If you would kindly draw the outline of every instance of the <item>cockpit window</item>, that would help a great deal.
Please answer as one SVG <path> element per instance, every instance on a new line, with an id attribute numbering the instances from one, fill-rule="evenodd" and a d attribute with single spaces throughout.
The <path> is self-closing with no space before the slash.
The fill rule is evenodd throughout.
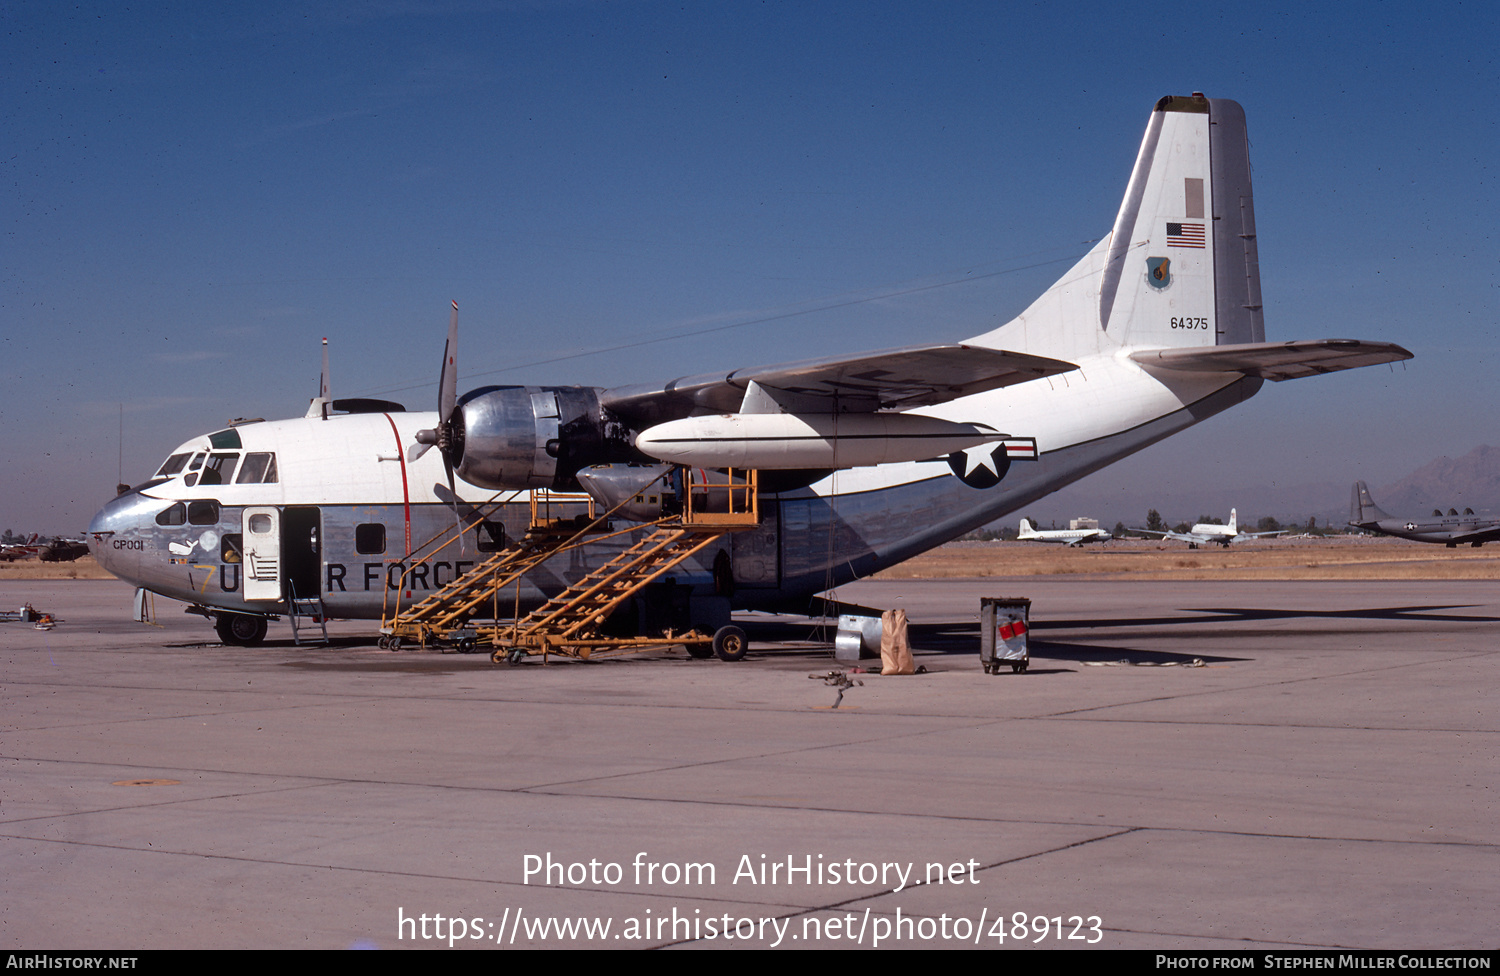
<path id="1" fill-rule="evenodd" d="M 154 476 L 156 478 L 168 478 L 177 474 L 182 470 L 190 456 L 190 451 L 178 454 L 171 455 L 158 470 Z"/>
<path id="2" fill-rule="evenodd" d="M 276 461 L 274 453 L 266 452 L 252 452 L 246 455 L 236 482 L 238 484 L 277 483 Z"/>
<path id="3" fill-rule="evenodd" d="M 220 485 L 230 483 L 239 455 L 238 453 L 213 453 L 208 459 L 204 465 L 199 478 L 199 485 Z"/>
<path id="4" fill-rule="evenodd" d="M 171 526 L 186 524 L 186 508 L 181 502 L 174 504 L 157 515 L 155 520 L 158 525 Z"/>
<path id="5" fill-rule="evenodd" d="M 203 454 L 195 455 L 189 466 L 189 472 L 184 478 L 184 483 L 189 486 L 200 485 L 220 485 L 229 483 L 239 456 L 237 453 L 213 453 L 205 459 Z"/>

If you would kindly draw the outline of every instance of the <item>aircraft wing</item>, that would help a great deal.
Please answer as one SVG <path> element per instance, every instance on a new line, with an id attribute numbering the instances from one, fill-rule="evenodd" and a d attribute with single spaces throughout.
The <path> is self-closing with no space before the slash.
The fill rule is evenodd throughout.
<path id="1" fill-rule="evenodd" d="M 1189 533 L 1180 533 L 1173 531 L 1162 531 L 1143 529 L 1133 529 L 1132 531 L 1162 536 L 1167 539 L 1195 544 L 1201 544 L 1211 541 L 1206 538 Z"/>
<path id="2" fill-rule="evenodd" d="M 1479 543 L 1495 541 L 1500 541 L 1500 526 L 1490 525 L 1464 533 L 1454 535 L 1449 541 L 1458 545 Z"/>
<path id="3" fill-rule="evenodd" d="M 1076 369 L 1073 363 L 1020 353 L 961 344 L 949 344 L 898 348 L 853 356 L 835 357 L 679 378 L 661 386 L 649 384 L 615 388 L 600 395 L 603 406 L 643 426 L 701 414 L 738 412 L 751 382 L 777 398 L 797 405 L 798 412 L 868 412 L 925 406 Z"/>
<path id="4" fill-rule="evenodd" d="M 1211 346 L 1140 350 L 1131 354 L 1131 359 L 1143 365 L 1173 370 L 1196 372 L 1234 372 L 1279 381 L 1413 358 L 1413 354 L 1397 344 L 1343 339 L 1233 344 Z"/>

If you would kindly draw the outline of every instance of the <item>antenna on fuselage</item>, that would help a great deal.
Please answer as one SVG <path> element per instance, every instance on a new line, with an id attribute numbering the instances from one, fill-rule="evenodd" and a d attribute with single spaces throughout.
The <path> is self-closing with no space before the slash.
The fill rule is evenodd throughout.
<path id="1" fill-rule="evenodd" d="M 331 387 L 328 344 L 328 337 L 322 337 L 322 365 L 319 390 L 318 396 L 312 400 L 306 417 L 327 420 L 331 409 Z"/>

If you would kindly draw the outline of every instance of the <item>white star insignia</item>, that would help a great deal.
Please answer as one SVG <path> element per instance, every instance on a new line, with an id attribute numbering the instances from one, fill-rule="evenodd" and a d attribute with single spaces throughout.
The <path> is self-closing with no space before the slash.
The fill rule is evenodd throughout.
<path id="1" fill-rule="evenodd" d="M 996 445 L 990 444 L 967 449 L 961 452 L 965 458 L 963 478 L 967 479 L 971 475 L 979 468 L 986 468 L 994 477 L 999 478 L 999 472 L 995 462 Z"/>

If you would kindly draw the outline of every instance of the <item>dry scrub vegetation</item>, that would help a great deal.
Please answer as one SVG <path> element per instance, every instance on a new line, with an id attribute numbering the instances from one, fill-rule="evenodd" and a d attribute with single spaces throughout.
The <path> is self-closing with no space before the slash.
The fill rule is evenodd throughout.
<path id="1" fill-rule="evenodd" d="M 1025 542 L 952 543 L 911 559 L 880 574 L 876 578 L 922 578 L 1072 576 L 1091 579 L 1124 578 L 1143 580 L 1349 580 L 1500 579 L 1500 544 L 1483 548 L 1462 547 L 1455 549 L 1403 540 L 1338 537 L 1323 539 L 1270 540 L 1223 548 L 1190 549 L 1178 542 L 1118 541 L 1078 548 Z"/>
<path id="2" fill-rule="evenodd" d="M 0 563 L 0 580 L 20 580 L 115 579 L 112 575 L 102 569 L 90 554 L 71 562 L 56 563 L 42 562 L 37 559 Z"/>
<path id="3" fill-rule="evenodd" d="M 945 545 L 876 575 L 878 579 L 925 578 L 1071 576 L 1090 579 L 1123 578 L 1146 580 L 1220 579 L 1225 580 L 1341 580 L 1500 579 L 1500 543 L 1482 548 L 1461 547 L 1455 549 L 1403 540 L 1337 537 L 1326 539 L 1271 540 L 1231 547 L 1191 550 L 1179 542 L 1119 541 L 1077 548 L 1035 543 L 1009 542 L 962 542 Z M 34 560 L 0 564 L 0 579 L 113 579 L 90 555 L 71 563 L 44 563 Z"/>

